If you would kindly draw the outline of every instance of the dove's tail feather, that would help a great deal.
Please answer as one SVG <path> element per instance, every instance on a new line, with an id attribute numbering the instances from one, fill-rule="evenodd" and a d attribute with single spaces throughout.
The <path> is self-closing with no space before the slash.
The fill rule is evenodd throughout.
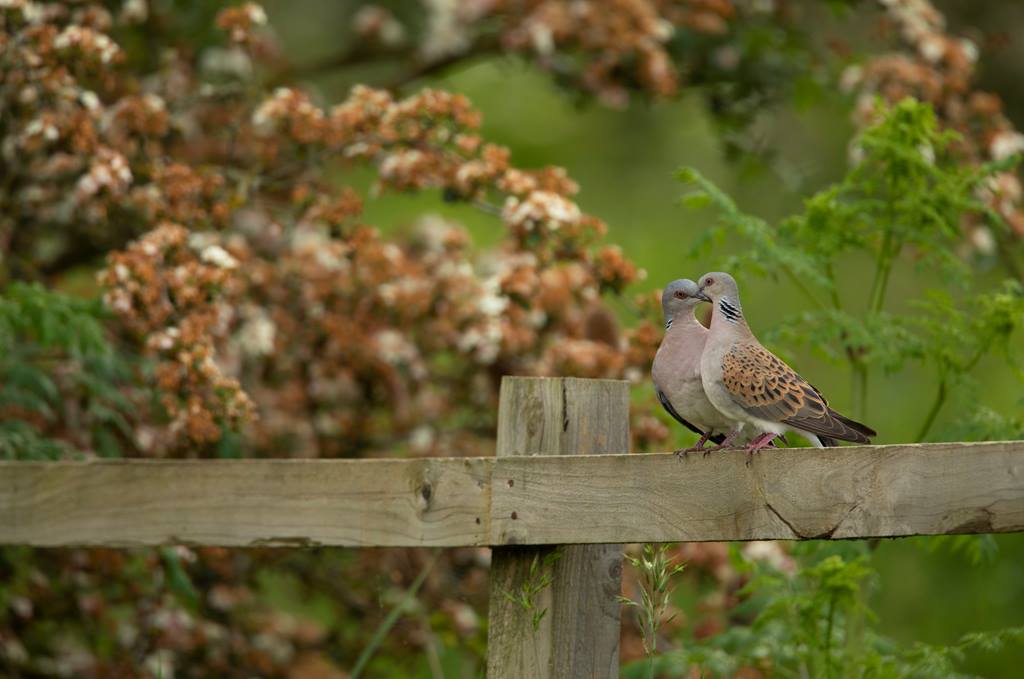
<path id="1" fill-rule="evenodd" d="M 819 435 L 818 438 L 823 448 L 824 447 L 834 447 L 838 446 L 838 442 L 834 439 L 830 437 Z"/>
<path id="2" fill-rule="evenodd" d="M 830 415 L 835 419 L 852 429 L 862 434 L 866 437 L 872 437 L 877 436 L 877 432 L 868 426 L 844 416 L 830 409 Z"/>
<path id="3" fill-rule="evenodd" d="M 824 413 L 816 417 L 790 418 L 784 419 L 783 422 L 803 433 L 812 435 L 820 439 L 822 447 L 830 447 L 838 441 L 845 441 L 864 444 L 870 444 L 869 436 L 875 435 L 874 431 L 864 425 L 849 419 L 829 409 Z"/>

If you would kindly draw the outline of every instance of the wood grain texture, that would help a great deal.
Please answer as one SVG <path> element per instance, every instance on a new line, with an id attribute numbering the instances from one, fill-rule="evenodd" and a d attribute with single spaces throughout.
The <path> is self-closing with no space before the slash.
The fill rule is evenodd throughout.
<path id="1" fill-rule="evenodd" d="M 690 455 L 684 459 L 667 454 L 602 456 L 599 460 L 552 457 L 501 460 L 494 470 L 495 478 L 513 480 L 515 492 L 495 493 L 492 499 L 492 538 L 514 539 L 519 544 L 625 541 L 632 542 L 721 541 L 767 539 L 856 538 L 965 533 L 1024 532 L 1024 441 L 1005 442 L 782 449 L 761 451 L 748 468 L 743 450 Z M 514 510 L 520 518 L 513 522 L 506 517 Z"/>
<path id="2" fill-rule="evenodd" d="M 576 545 L 552 547 L 507 547 L 494 549 L 491 570 L 487 676 L 491 679 L 542 679 L 568 677 L 611 679 L 618 676 L 622 546 L 618 544 Z M 506 461 L 532 462 L 539 451 L 578 458 L 582 456 L 625 450 L 629 442 L 629 396 L 627 382 L 562 378 L 504 378 L 502 385 L 499 415 L 496 470 Z M 539 518 L 530 507 L 516 503 L 503 503 L 498 515 L 492 513 L 491 528 L 500 515 L 500 545 L 521 542 L 518 522 Z M 530 609 L 510 600 L 510 596 L 539 576 L 530 570 L 533 563 L 543 564 L 553 548 L 558 558 L 538 575 L 549 569 L 552 582 L 535 596 Z M 512 474 L 493 475 L 493 490 L 518 497 L 524 489 Z M 547 610 L 539 625 L 533 626 L 534 613 Z"/>
<path id="3" fill-rule="evenodd" d="M 309 460 L 0 462 L 0 543 L 45 546 L 95 545 L 124 546 L 183 543 L 223 545 L 457 546 L 519 544 L 560 544 L 867 537 L 1024 531 L 1024 441 L 769 450 L 758 454 L 749 468 L 741 450 L 678 458 L 672 454 L 551 456 L 409 460 Z M 557 432 L 535 430 L 538 437 L 555 436 Z"/>
<path id="4" fill-rule="evenodd" d="M 375 460 L 349 461 L 314 460 L 108 461 L 46 463 L 0 463 L 0 543 L 45 546 L 87 545 L 130 546 L 175 543 L 233 546 L 277 545 L 444 546 L 486 544 L 489 529 L 490 479 L 494 459 Z"/>

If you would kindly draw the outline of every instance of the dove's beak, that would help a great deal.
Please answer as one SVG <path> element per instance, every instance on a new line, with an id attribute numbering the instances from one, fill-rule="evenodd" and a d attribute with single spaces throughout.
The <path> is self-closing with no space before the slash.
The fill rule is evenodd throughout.
<path id="1" fill-rule="evenodd" d="M 696 296 L 696 298 L 706 302 L 711 303 L 712 299 L 707 295 L 705 294 L 703 290 L 700 290 Z"/>

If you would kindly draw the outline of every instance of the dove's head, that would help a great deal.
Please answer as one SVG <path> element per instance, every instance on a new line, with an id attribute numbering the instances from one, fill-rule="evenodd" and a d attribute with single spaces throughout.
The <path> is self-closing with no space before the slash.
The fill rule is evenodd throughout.
<path id="1" fill-rule="evenodd" d="M 672 282 L 665 287 L 662 296 L 663 311 L 666 319 L 673 319 L 681 312 L 690 312 L 698 304 L 704 301 L 697 284 L 689 279 L 679 279 Z"/>
<path id="2" fill-rule="evenodd" d="M 737 325 L 745 326 L 736 282 L 731 275 L 723 272 L 713 272 L 703 275 L 699 281 L 700 295 L 703 300 L 713 303 L 715 309 L 713 319 L 722 318 L 731 323 Z M 711 326 L 715 325 L 714 319 Z"/>
<path id="3" fill-rule="evenodd" d="M 738 287 L 734 278 L 729 274 L 722 272 L 710 272 L 702 276 L 699 281 L 699 288 L 702 299 L 709 302 L 714 302 L 724 298 L 735 304 L 739 303 Z"/>

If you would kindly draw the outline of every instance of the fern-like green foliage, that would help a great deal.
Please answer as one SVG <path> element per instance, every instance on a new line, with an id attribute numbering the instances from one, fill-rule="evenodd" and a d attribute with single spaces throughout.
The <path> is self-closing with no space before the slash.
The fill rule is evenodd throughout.
<path id="1" fill-rule="evenodd" d="M 780 573 L 767 563 L 747 560 L 736 547 L 731 551 L 732 566 L 750 577 L 740 596 L 746 599 L 735 614 L 753 618 L 752 625 L 731 625 L 726 631 L 703 640 L 683 641 L 683 648 L 653 658 L 654 670 L 659 677 L 734 677 L 743 668 L 766 668 L 771 676 L 829 679 L 940 679 L 967 677 L 960 669 L 968 651 L 995 652 L 1008 645 L 1024 645 L 1024 627 L 980 633 L 968 633 L 952 645 L 901 644 L 878 633 L 873 627 L 875 616 L 865 605 L 865 592 L 876 578 L 866 550 L 859 544 L 804 544 L 793 549 L 805 566 L 793 574 Z M 650 659 L 629 664 L 623 674 L 629 679 L 639 679 L 650 671 Z"/>
<path id="2" fill-rule="evenodd" d="M 16 282 L 7 287 L 0 298 L 0 459 L 57 459 L 83 447 L 102 455 L 113 456 L 123 454 L 123 441 L 130 440 L 132 432 L 128 414 L 132 407 L 122 387 L 132 376 L 130 359 L 117 353 L 106 337 L 103 324 L 104 311 L 100 300 L 81 300 L 32 284 Z"/>
<path id="3" fill-rule="evenodd" d="M 854 415 L 865 417 L 870 374 L 900 372 L 912 362 L 934 370 L 936 391 L 916 439 L 932 438 L 938 414 L 954 394 L 971 395 L 972 374 L 982 357 L 996 354 L 1024 385 L 1021 333 L 1024 328 L 1024 287 L 1013 266 L 1007 266 L 1009 280 L 986 287 L 961 249 L 964 223 L 983 224 L 997 232 L 1008 227 L 978 199 L 992 175 L 1018 162 L 970 168 L 950 155 L 957 134 L 940 130 L 930 106 L 907 99 L 889 109 L 854 142 L 857 162 L 842 180 L 806 199 L 802 212 L 774 224 L 743 212 L 730 197 L 694 169 L 681 170 L 679 177 L 691 188 L 683 203 L 717 209 L 719 221 L 698 243 L 693 255 L 703 255 L 727 241 L 739 252 L 723 258 L 723 266 L 746 278 L 753 275 L 787 279 L 805 296 L 807 305 L 765 337 L 784 346 L 803 345 L 850 369 Z M 765 564 L 749 561 L 733 549 L 733 567 L 749 576 L 737 614 L 753 624 L 731 624 L 726 631 L 703 640 L 682 641 L 683 648 L 628 666 L 624 676 L 730 677 L 749 667 L 782 677 L 907 679 L 963 676 L 959 669 L 968 652 L 997 650 L 1009 643 L 1024 644 L 1024 628 L 968 634 L 950 646 L 900 645 L 876 632 L 865 594 L 876 577 L 865 543 L 808 544 L 792 548 L 799 567 L 792 573 L 782 573 Z M 940 436 L 964 440 L 1024 437 L 1024 422 L 1019 415 L 1000 415 L 960 395 L 959 419 L 939 431 Z M 990 536 L 958 536 L 920 540 L 929 549 L 951 549 L 975 563 L 993 555 L 996 546 Z M 918 280 L 916 297 L 889 300 L 892 272 Z M 872 272 L 862 285 L 843 289 L 838 275 L 847 261 Z"/>
<path id="4" fill-rule="evenodd" d="M 992 289 L 979 291 L 969 263 L 958 254 L 965 218 L 985 223 L 994 230 L 1008 228 L 977 197 L 991 175 L 1010 164 L 968 167 L 949 154 L 957 134 L 939 129 L 931 106 L 908 99 L 888 110 L 854 142 L 859 160 L 843 180 L 806 199 L 803 211 L 774 225 L 742 212 L 732 199 L 693 169 L 683 169 L 678 176 L 692 189 L 683 199 L 689 205 L 711 205 L 719 211 L 719 224 L 702 238 L 693 254 L 704 253 L 716 243 L 738 236 L 748 247 L 724 260 L 725 267 L 743 274 L 788 278 L 805 296 L 809 307 L 766 335 L 766 341 L 787 345 L 804 344 L 830 360 L 850 366 L 854 415 L 865 418 L 871 371 L 897 372 L 913 361 L 930 365 L 936 373 L 937 392 L 916 439 L 928 439 L 938 414 L 956 385 L 965 383 L 980 358 L 997 350 L 1024 382 L 1024 371 L 1011 338 L 1024 324 L 1024 287 L 1015 279 Z M 900 267 L 926 274 L 942 286 L 891 311 L 887 295 L 892 272 Z M 847 258 L 862 267 L 867 259 L 873 272 L 865 284 L 842 296 L 836 272 Z M 1008 436 L 1020 428 L 989 416 L 987 428 L 974 427 L 978 439 Z M 965 421 L 978 418 L 976 404 L 967 403 Z"/>

